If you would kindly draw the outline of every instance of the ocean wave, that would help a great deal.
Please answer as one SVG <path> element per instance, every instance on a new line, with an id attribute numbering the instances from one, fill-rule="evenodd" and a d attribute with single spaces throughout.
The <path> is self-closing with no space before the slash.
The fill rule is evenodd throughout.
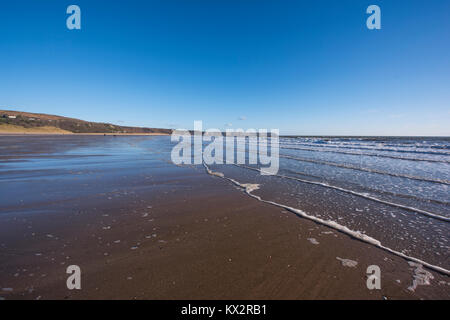
<path id="1" fill-rule="evenodd" d="M 420 181 L 450 185 L 450 181 L 446 180 L 436 179 L 430 179 L 428 178 L 395 173 L 387 172 L 375 169 L 366 168 L 353 166 L 352 165 L 342 164 L 331 162 L 320 160 L 296 157 L 288 155 L 280 154 L 279 156 L 283 158 L 290 159 L 303 162 L 307 162 L 337 167 L 361 171 L 373 173 L 377 174 L 386 175 L 397 177 L 410 179 Z"/>
<path id="2" fill-rule="evenodd" d="M 450 161 L 448 160 L 433 159 L 425 158 L 419 158 L 403 157 L 391 155 L 382 154 L 364 153 L 360 152 L 362 153 L 344 151 L 332 150 L 328 150 L 321 148 L 322 149 L 316 148 L 318 149 L 310 148 L 302 148 L 286 147 L 280 146 L 279 149 L 294 150 L 308 151 L 317 152 L 325 152 L 339 154 L 355 155 L 359 156 L 378 157 L 394 159 L 398 160 L 417 161 L 435 162 L 444 163 L 450 163 Z"/>
<path id="3" fill-rule="evenodd" d="M 381 151 L 391 152 L 408 153 L 420 154 L 439 155 L 450 156 L 450 152 L 445 151 L 442 149 L 438 149 L 442 151 L 428 150 L 429 151 L 421 150 L 401 149 L 406 147 L 402 146 L 389 148 L 376 146 L 371 147 L 367 146 L 351 146 L 343 144 L 323 144 L 319 145 L 314 143 L 283 143 L 284 145 L 291 146 L 302 146 L 323 148 L 350 149 L 358 150 Z"/>

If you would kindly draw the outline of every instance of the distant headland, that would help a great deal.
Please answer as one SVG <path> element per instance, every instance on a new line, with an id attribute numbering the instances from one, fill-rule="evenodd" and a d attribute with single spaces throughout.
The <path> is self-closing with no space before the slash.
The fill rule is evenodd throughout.
<path id="1" fill-rule="evenodd" d="M 0 110 L 0 134 L 90 134 L 97 134 L 144 135 L 168 135 L 172 133 L 172 129 L 137 127 L 123 126 L 107 123 L 91 122 L 78 119 L 54 115 L 7 110 Z"/>

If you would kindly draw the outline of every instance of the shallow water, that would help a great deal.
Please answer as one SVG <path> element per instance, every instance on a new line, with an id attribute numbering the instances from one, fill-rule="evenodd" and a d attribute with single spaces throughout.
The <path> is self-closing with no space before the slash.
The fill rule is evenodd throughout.
<path id="1" fill-rule="evenodd" d="M 58 201 L 64 201 L 94 194 L 113 192 L 117 190 L 132 190 L 153 181 L 158 176 L 175 176 L 177 168 L 169 162 L 171 146 L 169 137 L 149 137 L 133 136 L 129 137 L 97 136 L 3 136 L 0 140 L 0 192 L 2 200 L 0 204 L 0 214 L 4 213 L 17 212 L 26 208 L 36 208 L 40 205 Z"/>

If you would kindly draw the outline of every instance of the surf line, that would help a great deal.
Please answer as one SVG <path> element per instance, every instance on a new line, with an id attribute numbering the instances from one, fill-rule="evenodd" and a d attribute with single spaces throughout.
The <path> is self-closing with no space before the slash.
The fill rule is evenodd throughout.
<path id="1" fill-rule="evenodd" d="M 276 177 L 288 179 L 310 184 L 322 186 L 328 188 L 334 189 L 340 191 L 364 198 L 370 200 L 388 205 L 394 207 L 421 214 L 422 215 L 446 222 L 450 222 L 450 218 L 416 208 L 394 203 L 387 201 L 368 195 L 360 193 L 350 190 L 320 182 L 310 181 L 302 179 L 284 175 L 276 174 Z M 260 171 L 260 169 L 235 164 L 235 166 L 241 167 L 250 170 L 256 171 Z"/>
<path id="2" fill-rule="evenodd" d="M 299 209 L 291 207 L 271 201 L 263 199 L 259 196 L 252 194 L 253 191 L 259 189 L 259 185 L 255 184 L 243 184 L 231 178 L 225 177 L 224 173 L 212 171 L 204 162 L 203 164 L 208 174 L 228 180 L 237 186 L 244 189 L 245 193 L 249 196 L 259 201 L 285 209 L 297 215 L 297 216 L 311 220 L 319 224 L 324 225 L 338 231 L 348 235 L 354 238 L 374 246 L 410 261 L 418 263 L 430 269 L 445 275 L 450 276 L 450 271 L 442 267 L 431 264 L 427 262 L 392 249 L 381 244 L 379 240 L 364 234 L 359 231 L 352 230 L 345 226 L 341 225 L 334 221 L 330 220 L 326 220 L 310 215 Z"/>
<path id="3" fill-rule="evenodd" d="M 350 165 L 318 160 L 313 159 L 301 158 L 283 154 L 278 155 L 283 158 L 304 162 L 315 163 L 323 165 L 330 166 L 338 167 L 347 169 L 367 172 L 376 174 L 392 176 L 394 177 L 410 179 L 419 181 L 426 182 L 441 184 L 450 185 L 450 181 L 446 180 L 435 179 L 431 179 L 424 177 L 418 177 L 409 175 L 392 173 L 368 168 L 358 167 Z"/>
<path id="4" fill-rule="evenodd" d="M 280 149 L 300 150 L 304 151 L 321 152 L 326 152 L 340 154 L 344 154 L 361 156 L 376 157 L 388 158 L 400 160 L 413 161 L 437 162 L 440 163 L 450 163 L 450 161 L 445 160 L 427 159 L 416 158 L 404 157 L 379 154 L 362 153 L 352 152 L 333 150 L 322 149 L 322 150 L 312 148 L 302 148 L 286 147 L 280 146 Z"/>
<path id="5" fill-rule="evenodd" d="M 376 148 L 378 147 L 373 148 L 360 146 L 338 145 L 334 145 L 330 144 L 322 145 L 307 143 L 300 143 L 296 144 L 288 143 L 283 144 L 289 146 L 311 147 L 337 149 L 343 149 L 360 150 L 377 151 L 388 152 L 409 153 L 420 154 L 435 155 L 439 155 L 450 156 L 450 152 L 447 152 L 443 149 L 439 149 L 440 151 L 434 151 L 438 149 L 426 151 L 420 150 L 407 150 L 391 148 L 388 147 L 384 148 Z"/>

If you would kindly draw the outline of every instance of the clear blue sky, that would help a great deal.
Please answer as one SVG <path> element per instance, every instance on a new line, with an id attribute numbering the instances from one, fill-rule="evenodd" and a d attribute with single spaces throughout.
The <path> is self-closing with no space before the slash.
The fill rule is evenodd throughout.
<path id="1" fill-rule="evenodd" d="M 91 1 L 25 1 L 2 1 L 0 12 L 0 108 L 57 114 L 93 121 L 111 122 L 116 124 L 161 127 L 192 128 L 194 120 L 203 120 L 205 128 L 279 128 L 283 134 L 416 135 L 450 135 L 450 1 L 446 0 L 300 1 L 229 0 Z M 71 4 L 79 4 L 82 14 L 82 30 L 66 29 L 66 7 Z M 366 29 L 366 9 L 372 3 L 381 7 L 382 30 Z"/>

